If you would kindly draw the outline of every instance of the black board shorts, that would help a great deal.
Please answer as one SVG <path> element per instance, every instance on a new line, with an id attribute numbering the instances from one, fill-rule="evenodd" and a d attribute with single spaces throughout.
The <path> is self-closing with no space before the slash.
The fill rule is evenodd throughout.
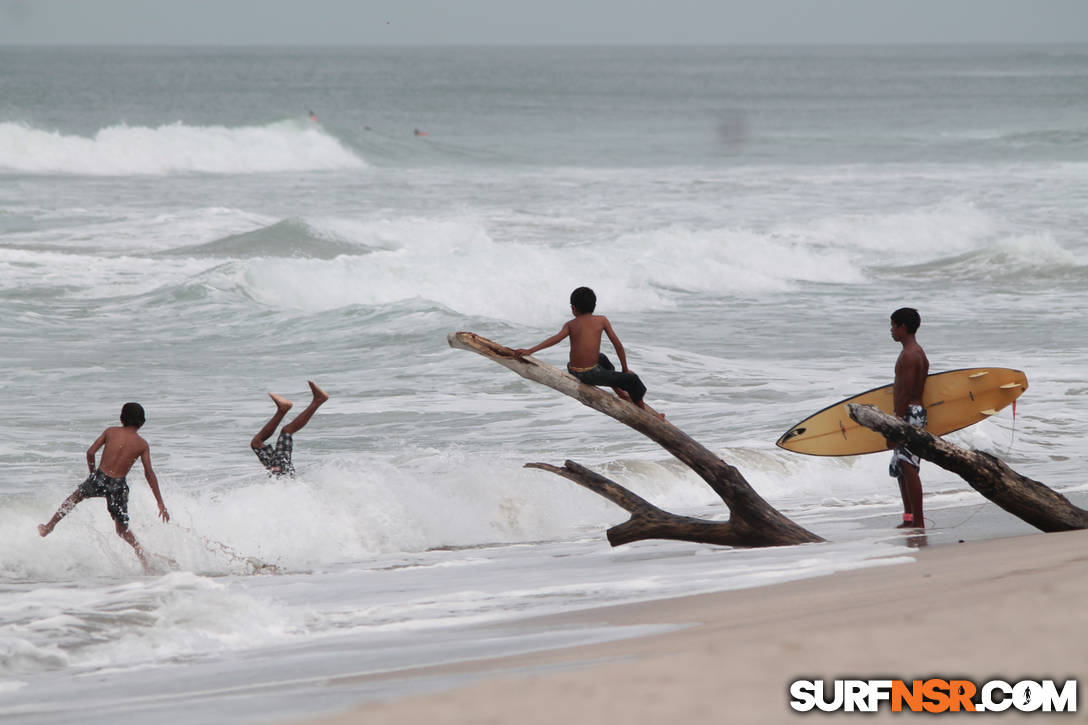
<path id="1" fill-rule="evenodd" d="M 589 385 L 617 388 L 626 391 L 630 396 L 633 402 L 638 403 L 642 401 L 646 392 L 646 387 L 635 373 L 616 371 L 614 366 L 605 354 L 600 352 L 597 365 L 585 370 L 579 370 L 572 367 L 568 364 L 568 372 L 574 376 L 583 383 Z"/>
<path id="2" fill-rule="evenodd" d="M 80 486 L 78 490 L 84 498 L 97 497 L 105 497 L 108 511 L 113 519 L 123 526 L 128 527 L 129 517 L 127 509 L 129 489 L 125 478 L 113 478 L 106 475 L 98 468 Z"/>

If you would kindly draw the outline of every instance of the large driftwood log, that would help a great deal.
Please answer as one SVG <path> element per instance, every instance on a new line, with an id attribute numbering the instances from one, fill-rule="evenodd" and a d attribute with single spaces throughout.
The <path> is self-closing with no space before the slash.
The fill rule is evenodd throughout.
<path id="1" fill-rule="evenodd" d="M 1045 532 L 1063 531 L 1088 528 L 1088 512 L 1074 505 L 1066 498 L 1043 484 L 1021 475 L 993 456 L 983 452 L 966 450 L 911 425 L 870 405 L 848 404 L 848 411 L 851 418 L 860 424 L 881 434 L 896 445 L 905 444 L 918 456 L 962 477 L 970 486 L 1003 509 Z"/>
<path id="2" fill-rule="evenodd" d="M 511 349 L 470 332 L 456 332 L 447 336 L 451 347 L 475 352 L 510 369 L 523 377 L 548 386 L 631 427 L 656 442 L 696 472 L 723 499 L 730 511 L 730 521 L 712 521 L 680 516 L 659 509 L 612 481 L 570 461 L 562 468 L 541 463 L 527 465 L 564 476 L 612 501 L 632 514 L 630 520 L 607 531 L 609 540 L 614 545 L 652 538 L 685 540 L 734 546 L 758 547 L 817 542 L 824 540 L 787 518 L 767 503 L 750 485 L 738 471 L 672 424 L 604 390 L 583 384 L 568 373 L 529 357 L 515 358 Z"/>

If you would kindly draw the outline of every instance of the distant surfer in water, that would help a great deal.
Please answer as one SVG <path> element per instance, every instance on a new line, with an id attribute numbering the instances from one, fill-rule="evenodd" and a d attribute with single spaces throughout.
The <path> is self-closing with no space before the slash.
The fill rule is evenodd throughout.
<path id="1" fill-rule="evenodd" d="M 574 318 L 566 323 L 558 333 L 529 349 L 518 349 L 514 351 L 515 357 L 520 358 L 556 344 L 570 336 L 570 355 L 567 370 L 584 384 L 611 387 L 622 398 L 629 401 L 663 419 L 664 415 L 656 412 L 643 401 L 647 389 L 638 376 L 628 369 L 624 348 L 606 316 L 593 315 L 596 304 L 596 295 L 589 287 L 578 287 L 570 296 L 571 310 Z M 607 335 L 615 350 L 622 368 L 619 373 L 607 356 L 600 352 L 602 333 Z"/>
<path id="2" fill-rule="evenodd" d="M 272 435 L 292 406 L 292 402 L 274 393 L 268 393 L 276 406 L 276 412 L 251 441 L 251 448 L 270 474 L 276 476 L 293 475 L 295 471 L 292 460 L 293 444 L 293 435 L 305 426 L 319 407 L 329 399 L 329 395 L 312 381 L 308 381 L 313 397 L 308 407 L 282 429 L 274 447 L 265 442 Z"/>
<path id="3" fill-rule="evenodd" d="M 318 122 L 318 118 L 315 113 L 311 110 L 309 110 L 308 113 L 308 117 L 311 121 L 316 123 Z"/>
<path id="4" fill-rule="evenodd" d="M 915 334 L 921 323 L 920 314 L 914 308 L 900 308 L 891 314 L 891 338 L 903 346 L 895 366 L 895 379 L 893 389 L 894 413 L 916 428 L 924 429 L 927 423 L 927 413 L 922 400 L 929 364 L 924 350 L 915 339 Z M 898 480 L 904 506 L 903 521 L 898 528 L 924 528 L 922 489 L 919 473 L 920 457 L 912 452 L 905 445 L 894 449 L 888 473 Z"/>
<path id="5" fill-rule="evenodd" d="M 128 501 L 129 489 L 125 477 L 137 459 L 141 461 L 147 482 L 156 500 L 162 520 L 167 523 L 170 518 L 161 496 L 156 475 L 152 468 L 148 443 L 137 433 L 145 421 L 145 414 L 141 404 L 130 402 L 123 406 L 120 416 L 121 425 L 108 428 L 98 437 L 87 451 L 86 457 L 90 475 L 62 504 L 49 522 L 38 526 L 41 537 L 49 535 L 60 520 L 66 516 L 79 502 L 88 497 L 104 497 L 118 535 L 133 547 L 145 570 L 150 571 L 146 554 L 129 529 Z M 100 463 L 96 468 L 95 459 L 97 451 L 104 446 Z"/>

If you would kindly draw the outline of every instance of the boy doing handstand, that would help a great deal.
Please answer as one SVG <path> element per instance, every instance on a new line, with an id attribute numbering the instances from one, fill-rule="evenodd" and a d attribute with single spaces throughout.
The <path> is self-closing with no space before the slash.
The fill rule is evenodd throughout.
<path id="1" fill-rule="evenodd" d="M 607 317 L 593 314 L 596 304 L 596 294 L 589 287 L 578 287 L 570 296 L 571 310 L 574 318 L 567 322 L 557 334 L 528 349 L 518 349 L 514 351 L 515 357 L 520 358 L 556 344 L 570 336 L 570 354 L 567 370 L 584 384 L 611 387 L 619 396 L 660 417 L 665 418 L 644 403 L 646 388 L 638 376 L 628 369 L 624 348 L 614 331 Z M 621 371 L 617 372 L 608 357 L 600 352 L 602 333 L 607 335 L 615 350 L 621 365 Z"/>
<path id="2" fill-rule="evenodd" d="M 293 434 L 303 428 L 321 405 L 329 399 L 329 395 L 311 381 L 307 381 L 314 397 L 308 407 L 282 429 L 274 447 L 264 443 L 275 431 L 286 414 L 294 404 L 273 392 L 269 394 L 276 406 L 276 412 L 251 441 L 251 448 L 272 476 L 293 475 L 295 471 L 292 460 L 293 442 Z"/>
<path id="3" fill-rule="evenodd" d="M 145 570 L 149 568 L 144 551 L 128 528 L 129 516 L 127 511 L 129 488 L 126 481 L 127 473 L 138 458 L 141 462 L 147 482 L 156 500 L 162 520 L 167 523 L 170 518 L 161 496 L 156 475 L 151 466 L 149 445 L 137 432 L 145 421 L 145 414 L 141 404 L 130 402 L 123 406 L 120 417 L 122 425 L 108 428 L 96 439 L 86 454 L 90 475 L 62 504 L 49 522 L 38 526 L 41 537 L 49 535 L 60 520 L 66 516 L 79 502 L 88 497 L 104 497 L 118 535 L 133 547 Z M 95 454 L 104 446 L 101 462 L 96 469 Z"/>

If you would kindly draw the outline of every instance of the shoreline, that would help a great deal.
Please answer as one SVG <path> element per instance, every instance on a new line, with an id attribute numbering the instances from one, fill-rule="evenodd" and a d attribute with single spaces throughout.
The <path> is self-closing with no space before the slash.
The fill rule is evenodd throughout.
<path id="1" fill-rule="evenodd" d="M 869 567 L 765 586 L 567 612 L 521 621 L 523 627 L 574 626 L 669 627 L 668 631 L 560 649 L 330 680 L 328 684 L 357 685 L 379 680 L 402 680 L 406 696 L 364 703 L 345 713 L 264 722 L 334 725 L 353 723 L 547 723 L 660 722 L 664 721 L 774 723 L 802 715 L 789 709 L 789 683 L 796 679 L 896 679 L 959 678 L 981 683 L 991 679 L 1073 679 L 1088 672 L 1088 634 L 1083 627 L 1088 593 L 1088 530 L 950 544 L 914 551 L 915 563 Z M 1069 719 L 1069 714 L 1015 713 L 1001 713 L 1001 721 Z M 846 714 L 878 721 L 907 716 L 884 709 L 874 715 Z"/>

